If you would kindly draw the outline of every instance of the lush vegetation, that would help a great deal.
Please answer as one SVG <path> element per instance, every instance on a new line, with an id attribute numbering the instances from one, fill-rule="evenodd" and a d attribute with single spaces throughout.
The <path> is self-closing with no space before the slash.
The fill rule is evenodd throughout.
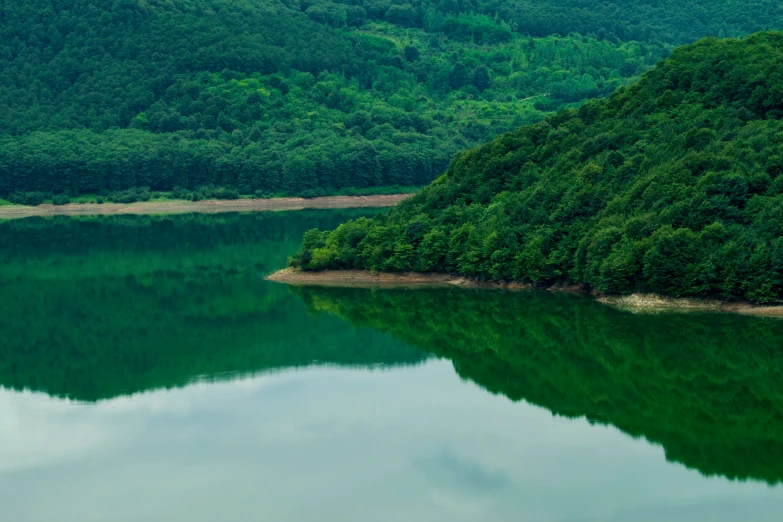
<path id="1" fill-rule="evenodd" d="M 426 351 L 451 360 L 457 373 L 494 393 L 540 405 L 561 416 L 587 418 L 590 422 L 612 425 L 629 434 L 663 445 L 668 460 L 678 461 L 705 474 L 778 483 L 783 479 L 783 398 L 779 384 L 783 378 L 783 321 L 719 314 L 671 314 L 649 315 L 624 313 L 584 298 L 565 294 L 459 290 L 376 290 L 310 287 L 294 289 L 313 310 L 342 316 L 357 327 L 372 327 Z"/>
<path id="2" fill-rule="evenodd" d="M 386 216 L 346 223 L 332 233 L 307 232 L 302 251 L 290 261 L 306 269 L 351 268 L 391 271 L 445 271 L 498 280 L 518 280 L 536 283 L 582 283 L 606 293 L 653 292 L 677 296 L 693 296 L 771 302 L 783 299 L 783 93 L 783 33 L 770 32 L 739 40 L 706 39 L 679 49 L 634 85 L 619 90 L 608 99 L 589 102 L 503 136 L 459 156 L 444 176 Z"/>
<path id="3" fill-rule="evenodd" d="M 14 201 L 32 203 L 58 195 L 121 193 L 138 186 L 157 191 L 179 188 L 191 191 L 212 185 L 245 194 L 322 194 L 343 188 L 425 184 L 442 172 L 453 153 L 540 118 L 555 109 L 608 93 L 649 68 L 674 46 L 707 35 L 740 35 L 768 27 L 783 27 L 783 11 L 775 0 L 731 1 L 516 0 L 512 2 L 492 0 L 340 0 L 119 0 L 1 0 L 0 15 L 0 198 L 13 194 Z"/>
<path id="4" fill-rule="evenodd" d="M 265 282 L 260 275 L 279 266 L 295 247 L 304 230 L 315 225 L 329 227 L 368 211 L 306 211 L 300 212 L 157 217 L 121 216 L 92 218 L 42 219 L 38 218 L 0 222 L 0 333 L 0 387 L 34 390 L 82 401 L 93 401 L 150 389 L 180 386 L 197 379 L 222 379 L 285 368 L 310 366 L 316 360 L 327 364 L 374 366 L 417 363 L 425 357 L 417 350 L 369 329 L 355 330 L 336 318 L 310 318 L 303 304 L 282 286 Z"/>

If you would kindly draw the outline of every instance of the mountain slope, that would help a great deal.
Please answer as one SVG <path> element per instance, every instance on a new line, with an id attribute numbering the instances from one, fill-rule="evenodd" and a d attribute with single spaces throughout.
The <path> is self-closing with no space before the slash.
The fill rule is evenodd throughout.
<path id="1" fill-rule="evenodd" d="M 565 110 L 539 124 L 524 127 L 457 157 L 445 175 L 386 216 L 344 224 L 331 234 L 307 233 L 302 252 L 291 261 L 305 269 L 350 268 L 396 271 L 447 271 L 489 278 L 544 283 L 566 282 L 586 283 L 603 292 L 651 291 L 674 296 L 709 296 L 767 302 L 783 298 L 783 138 L 783 34 L 769 31 L 741 40 L 706 39 L 679 49 L 630 88 L 622 88 L 608 99 L 590 102 L 575 110 Z"/>
<path id="2" fill-rule="evenodd" d="M 452 154 L 527 123 L 537 121 L 554 109 L 609 93 L 668 54 L 672 45 L 707 35 L 740 35 L 766 26 L 783 27 L 783 14 L 773 0 L 748 3 L 672 0 L 658 2 L 580 1 L 454 2 L 360 0 L 352 2 L 251 0 L 76 0 L 0 0 L 0 197 L 16 192 L 97 193 L 147 186 L 154 190 L 215 185 L 262 194 L 318 194 L 353 187 L 423 184 L 445 169 Z"/>

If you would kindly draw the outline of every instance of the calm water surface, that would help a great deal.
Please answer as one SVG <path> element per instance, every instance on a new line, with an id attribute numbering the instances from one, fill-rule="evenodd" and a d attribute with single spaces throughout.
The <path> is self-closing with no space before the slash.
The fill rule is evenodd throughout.
<path id="1" fill-rule="evenodd" d="M 307 228 L 330 227 L 367 212 L 342 210 L 242 215 L 36 219 L 0 223 L 0 502 L 4 520 L 25 521 L 507 521 L 778 521 L 783 503 L 783 321 L 714 314 L 632 315 L 571 295 L 464 290 L 291 289 L 263 281 L 262 275 L 282 266 Z"/>

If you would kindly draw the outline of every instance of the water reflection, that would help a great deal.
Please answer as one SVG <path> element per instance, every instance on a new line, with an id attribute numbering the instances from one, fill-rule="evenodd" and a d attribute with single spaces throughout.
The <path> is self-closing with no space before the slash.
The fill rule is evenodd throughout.
<path id="1" fill-rule="evenodd" d="M 211 216 L 132 216 L 52 220 L 34 219 L 0 223 L 0 373 L 0 385 L 15 389 L 31 389 L 84 401 L 93 401 L 155 388 L 179 386 L 199 377 L 212 380 L 276 369 L 322 364 L 377 366 L 417 363 L 425 354 L 374 330 L 346 328 L 342 320 L 332 317 L 311 318 L 302 303 L 280 286 L 264 282 L 262 276 L 283 263 L 296 248 L 303 232 L 312 227 L 333 227 L 352 216 L 373 210 L 342 210 Z"/>
<path id="2" fill-rule="evenodd" d="M 421 290 L 417 291 L 316 288 L 294 289 L 313 311 L 323 310 L 347 320 L 356 327 L 373 327 L 422 350 L 451 360 L 457 373 L 489 391 L 542 406 L 559 415 L 588 418 L 593 422 L 614 425 L 629 434 L 662 444 L 669 459 L 679 461 L 706 474 L 780 482 L 783 473 L 783 321 L 723 314 L 685 314 L 635 315 L 615 310 L 586 298 L 548 293 L 513 293 L 460 290 Z"/>
<path id="3" fill-rule="evenodd" d="M 5 518 L 16 521 L 242 521 L 258 518 L 280 521 L 409 520 L 413 521 L 562 520 L 613 521 L 778 520 L 783 491 L 755 482 L 739 483 L 708 477 L 665 461 L 661 447 L 630 438 L 610 426 L 592 426 L 584 420 L 555 417 L 545 409 L 491 395 L 458 377 L 448 362 L 431 360 L 423 365 L 376 372 L 331 368 L 315 368 L 261 376 L 246 380 L 154 391 L 78 406 L 40 394 L 0 391 L 0 498 Z"/>

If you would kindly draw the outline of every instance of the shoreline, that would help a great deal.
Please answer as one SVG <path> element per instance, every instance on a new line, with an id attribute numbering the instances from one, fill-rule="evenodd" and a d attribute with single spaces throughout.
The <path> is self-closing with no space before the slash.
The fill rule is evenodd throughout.
<path id="1" fill-rule="evenodd" d="M 205 213 L 277 211 L 311 209 L 368 208 L 379 207 L 391 207 L 412 196 L 413 193 L 403 194 L 360 196 L 330 196 L 311 198 L 283 198 L 191 201 L 181 200 L 173 200 L 138 202 L 125 204 L 119 203 L 92 203 L 78 204 L 72 203 L 59 206 L 48 204 L 33 206 L 14 205 L 0 206 L 0 220 L 31 217 L 113 215 L 125 215 L 136 214 L 141 215 L 164 214 Z"/>
<path id="2" fill-rule="evenodd" d="M 397 273 L 381 272 L 377 273 L 361 270 L 327 270 L 316 272 L 307 272 L 292 268 L 284 268 L 264 278 L 270 281 L 296 286 L 358 287 L 366 288 L 383 287 L 436 287 L 459 286 L 479 286 L 477 282 L 473 282 L 463 277 L 448 274 L 430 273 Z"/>
<path id="3" fill-rule="evenodd" d="M 350 287 L 367 288 L 438 288 L 453 287 L 503 289 L 514 291 L 531 290 L 536 289 L 535 285 L 516 282 L 495 282 L 451 274 L 429 273 L 374 273 L 362 270 L 327 270 L 319 272 L 305 272 L 292 268 L 285 268 L 265 277 L 269 281 L 296 286 Z M 676 298 L 660 296 L 653 294 L 633 294 L 625 296 L 607 296 L 587 291 L 580 285 L 551 286 L 546 290 L 574 293 L 591 296 L 598 302 L 615 308 L 633 313 L 690 312 L 721 312 L 775 318 L 783 318 L 783 305 L 759 305 L 747 302 L 730 302 L 693 298 Z"/>

